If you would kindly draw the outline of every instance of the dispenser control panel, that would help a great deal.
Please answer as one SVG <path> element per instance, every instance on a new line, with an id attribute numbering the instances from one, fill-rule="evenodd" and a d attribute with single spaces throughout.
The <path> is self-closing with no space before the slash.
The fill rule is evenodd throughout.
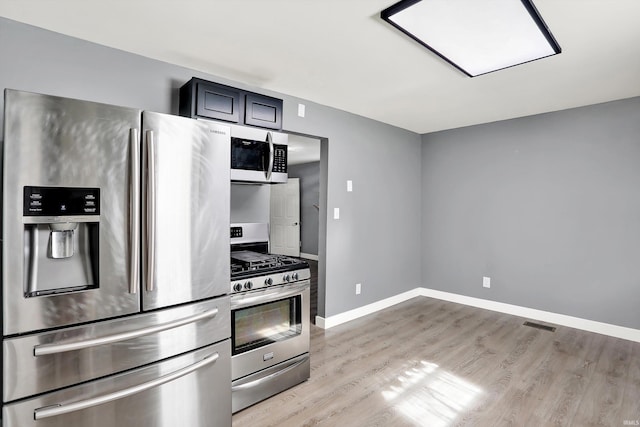
<path id="1" fill-rule="evenodd" d="M 100 215 L 100 188 L 58 187 L 48 187 L 24 186 L 24 197 L 23 216 L 58 216 L 81 215 Z"/>

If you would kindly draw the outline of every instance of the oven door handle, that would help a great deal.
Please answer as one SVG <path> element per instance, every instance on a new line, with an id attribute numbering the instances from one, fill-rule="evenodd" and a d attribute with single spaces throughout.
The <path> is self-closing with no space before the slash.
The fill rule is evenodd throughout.
<path id="1" fill-rule="evenodd" d="M 310 282 L 308 281 L 301 285 L 296 285 L 287 287 L 284 289 L 278 289 L 278 290 L 257 295 L 245 296 L 247 295 L 241 295 L 231 296 L 231 309 L 238 309 L 249 306 L 256 305 L 268 302 L 275 301 L 297 295 L 299 294 L 310 286 Z"/>
<path id="2" fill-rule="evenodd" d="M 306 356 L 301 360 L 295 362 L 283 369 L 275 372 L 266 376 L 247 383 L 238 385 L 232 386 L 232 392 L 248 389 L 259 386 L 259 385 L 269 381 L 292 370 L 306 362 L 308 358 Z"/>

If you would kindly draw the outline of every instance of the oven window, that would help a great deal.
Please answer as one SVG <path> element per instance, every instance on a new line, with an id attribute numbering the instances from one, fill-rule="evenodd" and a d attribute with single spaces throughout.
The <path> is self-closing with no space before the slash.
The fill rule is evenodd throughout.
<path id="1" fill-rule="evenodd" d="M 290 338 L 301 334 L 302 327 L 301 322 L 301 295 L 289 298 L 232 311 L 233 337 L 233 354 L 239 354 L 263 346 Z"/>

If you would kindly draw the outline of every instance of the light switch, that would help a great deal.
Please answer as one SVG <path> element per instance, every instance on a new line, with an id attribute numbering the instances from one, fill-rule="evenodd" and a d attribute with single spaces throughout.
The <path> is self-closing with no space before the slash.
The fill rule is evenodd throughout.
<path id="1" fill-rule="evenodd" d="M 334 208 L 334 219 L 339 219 L 339 213 L 340 215 L 339 209 L 340 208 Z"/>
<path id="2" fill-rule="evenodd" d="M 298 116 L 301 117 L 305 117 L 305 105 L 300 103 L 298 105 Z"/>

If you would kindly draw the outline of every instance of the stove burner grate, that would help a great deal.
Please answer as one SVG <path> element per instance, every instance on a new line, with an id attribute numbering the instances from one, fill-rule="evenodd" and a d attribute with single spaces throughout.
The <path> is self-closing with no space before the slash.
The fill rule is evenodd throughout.
<path id="1" fill-rule="evenodd" d="M 231 253 L 231 274 L 249 271 L 262 271 L 267 272 L 271 270 L 281 270 L 289 267 L 294 268 L 307 266 L 305 262 L 298 259 L 276 254 L 264 254 L 251 251 L 237 251 Z"/>

